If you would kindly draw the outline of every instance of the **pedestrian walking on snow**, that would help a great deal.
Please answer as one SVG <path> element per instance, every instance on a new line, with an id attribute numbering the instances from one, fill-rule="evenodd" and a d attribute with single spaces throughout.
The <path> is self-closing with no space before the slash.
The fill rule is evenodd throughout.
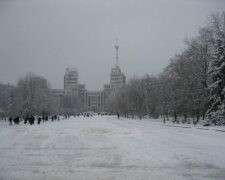
<path id="1" fill-rule="evenodd" d="M 11 115 L 9 118 L 9 125 L 12 125 L 12 121 L 13 119 Z"/>
<path id="2" fill-rule="evenodd" d="M 41 117 L 38 117 L 38 123 L 39 125 L 41 121 Z"/>

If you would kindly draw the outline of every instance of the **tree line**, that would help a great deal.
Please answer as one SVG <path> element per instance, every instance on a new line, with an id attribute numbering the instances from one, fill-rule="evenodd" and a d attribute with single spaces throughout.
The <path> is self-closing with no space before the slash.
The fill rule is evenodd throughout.
<path id="1" fill-rule="evenodd" d="M 201 118 L 205 120 L 206 116 L 210 123 L 218 125 L 225 125 L 225 12 L 218 14 L 212 14 L 209 19 L 207 24 L 199 30 L 198 36 L 194 38 L 185 40 L 185 49 L 179 54 L 170 59 L 170 63 L 158 76 L 146 75 L 140 78 L 136 77 L 130 79 L 128 83 L 119 90 L 118 90 L 116 94 L 112 95 L 108 101 L 108 106 L 111 111 L 120 113 L 126 117 L 137 117 L 141 118 L 147 115 L 153 118 L 157 118 L 161 115 L 165 120 L 172 116 L 175 123 L 181 120 L 185 123 L 191 120 L 195 123 Z"/>
<path id="2" fill-rule="evenodd" d="M 16 86 L 11 89 L 13 90 L 5 94 L 0 95 L 0 104 L 4 111 L 4 116 L 10 117 L 10 116 L 15 118 L 18 117 L 23 117 L 25 120 L 25 117 L 41 116 L 44 117 L 51 115 L 71 115 L 79 112 L 83 105 L 80 101 L 78 97 L 72 96 L 68 96 L 58 97 L 54 96 L 53 92 L 49 84 L 46 79 L 33 73 L 29 73 L 19 79 Z"/>
<path id="3" fill-rule="evenodd" d="M 8 106 L 7 111 L 8 116 L 28 116 L 41 115 L 52 114 L 56 111 L 56 107 L 54 103 L 54 98 L 51 91 L 49 87 L 49 85 L 46 79 L 40 76 L 36 75 L 32 73 L 29 73 L 22 77 L 18 80 L 17 86 L 13 88 L 13 90 L 10 94 L 8 102 Z"/>

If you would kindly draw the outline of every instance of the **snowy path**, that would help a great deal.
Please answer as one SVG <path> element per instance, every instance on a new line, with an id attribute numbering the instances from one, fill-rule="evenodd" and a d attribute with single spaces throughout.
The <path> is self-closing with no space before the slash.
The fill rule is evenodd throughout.
<path id="1" fill-rule="evenodd" d="M 58 122 L 49 122 L 39 125 L 30 126 L 26 125 L 12 126 L 0 126 L 0 179 L 54 179 L 77 179 L 79 180 L 88 179 L 153 179 L 215 179 L 225 180 L 225 132 L 207 131 L 191 128 L 180 128 L 163 126 L 160 122 L 153 122 L 145 120 L 140 121 L 136 120 L 122 119 L 118 120 L 114 117 L 105 117 L 97 116 L 90 118 L 72 118 L 68 120 L 62 120 Z"/>

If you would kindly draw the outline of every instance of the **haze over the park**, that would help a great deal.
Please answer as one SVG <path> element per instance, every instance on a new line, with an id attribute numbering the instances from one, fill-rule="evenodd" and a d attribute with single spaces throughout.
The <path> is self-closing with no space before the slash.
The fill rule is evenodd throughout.
<path id="1" fill-rule="evenodd" d="M 18 78 L 24 75 L 28 72 L 33 72 L 44 77 L 49 80 L 53 88 L 63 88 L 63 76 L 67 67 L 75 67 L 78 69 L 80 82 L 86 84 L 87 89 L 96 90 L 102 89 L 103 84 L 109 82 L 109 74 L 112 67 L 115 66 L 115 39 L 119 38 L 119 64 L 122 70 L 128 79 L 135 74 L 141 76 L 148 73 L 156 75 L 163 71 L 164 67 L 169 64 L 169 59 L 177 53 L 181 52 L 185 46 L 183 41 L 186 37 L 190 38 L 196 36 L 200 27 L 205 25 L 210 14 L 223 11 L 225 6 L 225 0 L 130 0 L 122 1 L 118 0 L 110 1 L 101 0 L 97 1 L 87 0 L 86 1 L 80 0 L 75 1 L 61 0 L 48 1 L 42 0 L 37 1 L 33 0 L 12 1 L 2 0 L 0 6 L 0 82 L 16 84 Z"/>

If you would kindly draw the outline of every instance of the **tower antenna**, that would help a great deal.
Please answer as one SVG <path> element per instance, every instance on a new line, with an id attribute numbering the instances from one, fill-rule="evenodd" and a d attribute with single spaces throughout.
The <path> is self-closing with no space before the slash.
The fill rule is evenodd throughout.
<path id="1" fill-rule="evenodd" d="M 116 66 L 118 66 L 118 51 L 119 47 L 118 42 L 118 38 L 116 38 L 116 43 L 115 47 L 116 51 Z"/>

